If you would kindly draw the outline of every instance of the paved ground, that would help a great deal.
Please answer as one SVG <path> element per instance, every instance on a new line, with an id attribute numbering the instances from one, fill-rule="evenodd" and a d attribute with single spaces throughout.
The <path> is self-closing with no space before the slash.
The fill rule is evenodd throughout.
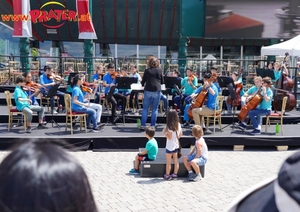
<path id="1" fill-rule="evenodd" d="M 175 181 L 165 181 L 161 178 L 141 178 L 137 176 L 127 175 L 128 171 L 132 168 L 132 161 L 136 153 L 135 151 L 117 152 L 71 152 L 82 164 L 88 175 L 99 210 L 100 211 L 191 211 L 203 212 L 223 211 L 228 204 L 241 192 L 255 184 L 263 180 L 276 174 L 283 160 L 295 151 L 288 151 L 278 152 L 273 149 L 261 150 L 251 150 L 239 152 L 235 152 L 230 150 L 214 150 L 209 152 L 209 159 L 206 168 L 206 174 L 205 178 L 198 182 L 189 182 L 184 179 L 179 179 Z M 0 152 L 0 160 L 5 156 L 8 152 Z"/>

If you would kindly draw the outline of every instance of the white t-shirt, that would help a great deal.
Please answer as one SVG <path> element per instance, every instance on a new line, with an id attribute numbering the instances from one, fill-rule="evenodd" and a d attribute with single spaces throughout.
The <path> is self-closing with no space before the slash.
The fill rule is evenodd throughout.
<path id="1" fill-rule="evenodd" d="M 166 149 L 170 151 L 174 151 L 174 150 L 179 148 L 179 144 L 178 139 L 176 135 L 176 132 L 179 138 L 179 136 L 181 131 L 182 131 L 180 123 L 178 123 L 178 129 L 177 133 L 176 131 L 169 130 L 167 131 L 172 132 L 172 138 L 169 140 L 168 138 L 166 144 Z"/>

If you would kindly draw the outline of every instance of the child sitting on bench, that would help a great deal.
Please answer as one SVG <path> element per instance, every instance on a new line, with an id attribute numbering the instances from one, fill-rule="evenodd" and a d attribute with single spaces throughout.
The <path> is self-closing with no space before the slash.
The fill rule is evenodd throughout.
<path id="1" fill-rule="evenodd" d="M 141 161 L 154 161 L 156 158 L 158 151 L 158 145 L 156 139 L 154 138 L 155 132 L 155 128 L 153 127 L 146 127 L 145 132 L 146 137 L 148 140 L 148 142 L 146 144 L 145 150 L 141 152 L 138 153 L 135 158 L 135 163 L 134 168 L 129 171 L 130 174 L 139 174 L 139 168 Z"/>
<path id="2" fill-rule="evenodd" d="M 192 129 L 192 134 L 195 138 L 195 144 L 193 148 L 191 150 L 189 154 L 183 157 L 183 162 L 188 172 L 188 177 L 189 181 L 193 181 L 195 182 L 201 179 L 199 166 L 203 166 L 206 164 L 208 156 L 208 148 L 203 137 L 203 130 L 201 126 L 197 125 L 195 125 Z M 196 174 L 193 173 L 192 168 L 194 169 L 195 173 Z"/>

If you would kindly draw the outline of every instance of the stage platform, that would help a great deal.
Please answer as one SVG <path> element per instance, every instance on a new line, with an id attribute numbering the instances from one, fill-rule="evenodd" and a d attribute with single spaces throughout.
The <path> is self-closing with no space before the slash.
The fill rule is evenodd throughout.
<path id="1" fill-rule="evenodd" d="M 84 150 L 91 149 L 94 151 L 102 151 L 106 149 L 135 149 L 145 147 L 147 140 L 145 137 L 145 133 L 139 130 L 135 124 L 126 123 L 125 125 L 121 124 L 114 125 L 110 124 L 105 125 L 102 130 L 96 133 L 92 132 L 85 133 L 84 131 L 79 131 L 79 126 L 75 127 L 74 134 L 71 136 L 70 129 L 66 132 L 64 123 L 60 123 L 61 129 L 57 128 L 56 126 L 52 127 L 50 122 L 47 126 L 50 128 L 43 130 L 33 130 L 32 133 L 25 133 L 22 126 L 12 128 L 10 132 L 7 131 L 7 125 L 2 123 L 0 126 L 0 149 L 6 149 L 15 144 L 29 140 L 34 139 L 57 142 L 68 148 L 74 148 L 77 150 Z M 216 134 L 206 134 L 204 136 L 209 148 L 216 147 L 228 147 L 232 149 L 235 146 L 244 144 L 245 148 L 249 147 L 274 147 L 274 151 L 276 146 L 286 146 L 294 148 L 300 147 L 300 134 L 298 133 L 300 130 L 300 125 L 296 124 L 291 125 L 284 125 L 284 135 L 279 134 L 275 134 L 275 126 L 271 125 L 267 134 L 263 133 L 260 135 L 253 136 L 248 133 L 252 130 L 250 129 L 244 132 L 239 129 L 231 130 L 231 125 L 223 125 L 223 132 L 216 128 Z M 187 148 L 194 143 L 194 139 L 191 135 L 191 129 L 183 129 L 183 136 L 180 140 L 183 148 Z M 160 149 L 165 147 L 166 140 L 161 132 L 165 124 L 158 124 L 156 130 L 155 139 L 156 137 Z M 213 130 L 211 126 L 209 130 Z"/>

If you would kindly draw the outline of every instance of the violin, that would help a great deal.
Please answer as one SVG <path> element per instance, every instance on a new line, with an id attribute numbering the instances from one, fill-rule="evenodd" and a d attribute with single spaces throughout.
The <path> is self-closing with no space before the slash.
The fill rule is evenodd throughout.
<path id="1" fill-rule="evenodd" d="M 62 81 L 62 79 L 59 75 L 49 74 L 46 76 L 50 79 L 53 79 L 55 81 Z"/>
<path id="2" fill-rule="evenodd" d="M 115 78 L 119 75 L 118 74 L 116 71 L 112 73 L 111 76 L 112 79 L 117 79 Z"/>
<path id="3" fill-rule="evenodd" d="M 195 77 L 194 75 L 190 75 L 189 77 L 189 81 L 192 82 L 193 82 L 193 81 Z"/>
<path id="4" fill-rule="evenodd" d="M 24 84 L 28 87 L 31 87 L 35 89 L 37 89 L 41 86 L 40 85 L 31 81 L 32 82 L 26 82 L 26 84 Z"/>
<path id="5" fill-rule="evenodd" d="M 83 92 L 86 92 L 90 94 L 93 92 L 93 89 L 83 85 L 82 84 L 81 88 Z"/>

